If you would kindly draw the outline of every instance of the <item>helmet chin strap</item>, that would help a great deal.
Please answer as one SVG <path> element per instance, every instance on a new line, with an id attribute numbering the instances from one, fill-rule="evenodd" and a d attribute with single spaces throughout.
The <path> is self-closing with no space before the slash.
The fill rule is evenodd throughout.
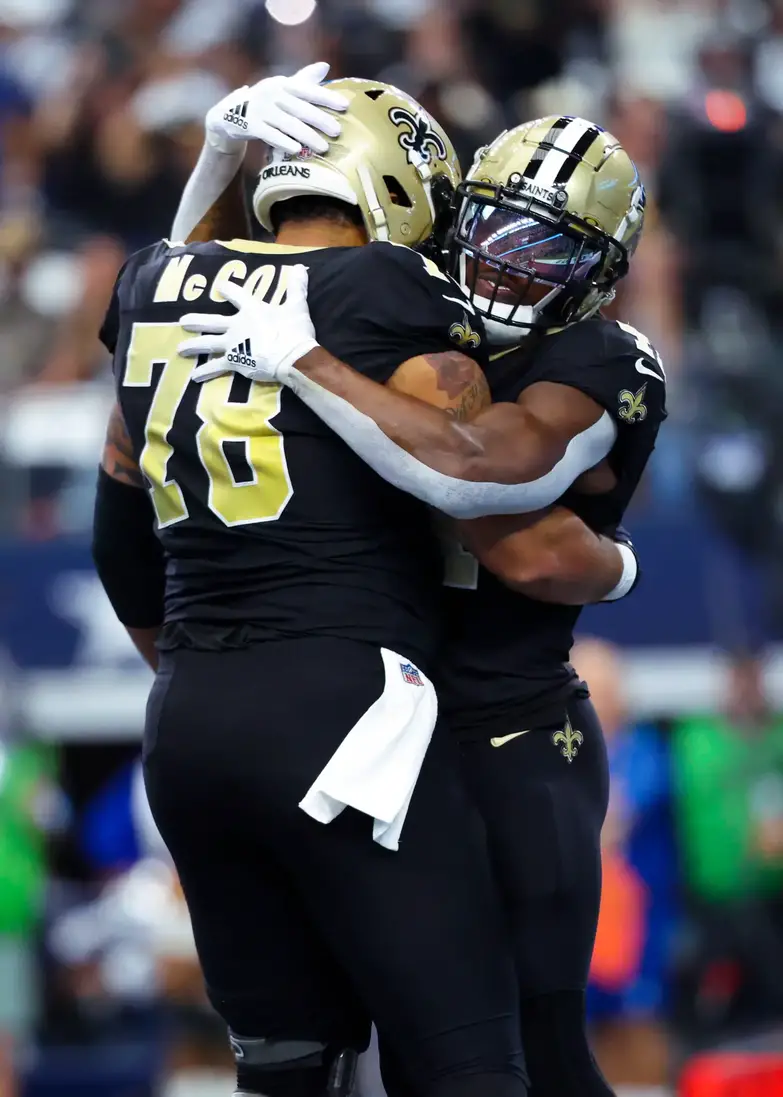
<path id="1" fill-rule="evenodd" d="M 539 301 L 533 305 L 515 306 L 472 293 L 467 280 L 467 255 L 464 251 L 460 253 L 458 269 L 460 284 L 482 318 L 489 341 L 493 344 L 501 346 L 510 346 L 523 341 L 534 330 L 540 327 L 541 314 L 567 287 L 556 286 Z M 605 305 L 614 299 L 616 290 L 612 288 L 595 294 L 595 300 L 584 312 L 580 320 L 590 319 Z M 570 321 L 563 321 L 567 327 Z"/>
<path id="2" fill-rule="evenodd" d="M 540 301 L 533 305 L 516 306 L 492 300 L 472 292 L 467 282 L 467 255 L 463 251 L 459 257 L 460 283 L 466 295 L 482 317 L 487 335 L 492 344 L 507 346 L 523 341 L 538 325 L 540 314 L 562 291 L 563 287 L 556 286 Z M 513 313 L 513 323 L 509 321 Z"/>
<path id="3" fill-rule="evenodd" d="M 372 224 L 367 226 L 369 238 L 386 242 L 389 238 L 389 231 L 388 220 L 379 200 L 370 174 L 366 167 L 360 164 L 357 168 L 357 173 L 363 188 Z"/>
<path id="4" fill-rule="evenodd" d="M 532 330 L 538 327 L 541 314 L 544 308 L 562 292 L 562 287 L 556 287 L 540 301 L 533 305 L 516 306 L 499 302 L 474 294 L 472 298 L 472 302 L 482 317 L 487 334 L 492 344 L 509 345 L 520 342 L 528 336 Z M 468 288 L 463 284 L 463 288 L 470 297 Z M 513 323 L 509 321 L 513 313 Z"/>
<path id="5" fill-rule="evenodd" d="M 496 345 L 507 346 L 524 341 L 537 328 L 541 310 L 562 291 L 559 287 L 534 306 L 519 306 L 514 310 L 514 306 L 502 304 L 495 302 L 492 306 L 489 298 L 484 298 L 474 295 L 472 302 L 482 318 L 489 342 Z M 588 320 L 597 314 L 602 307 L 614 298 L 616 292 L 612 290 L 604 296 L 600 297 L 586 313 L 580 317 L 580 321 Z M 502 316 L 508 317 L 514 311 L 514 323 L 510 325 Z M 463 288 L 469 297 L 468 289 L 463 283 Z"/>
<path id="6" fill-rule="evenodd" d="M 488 339 L 493 345 L 504 346 L 513 345 L 523 340 L 529 335 L 533 325 L 532 308 L 524 307 L 517 310 L 517 317 L 525 324 L 530 324 L 530 330 L 522 326 L 512 326 L 499 319 L 493 319 L 486 314 L 484 306 L 489 303 L 474 296 L 473 302 L 477 310 L 481 314 Z"/>

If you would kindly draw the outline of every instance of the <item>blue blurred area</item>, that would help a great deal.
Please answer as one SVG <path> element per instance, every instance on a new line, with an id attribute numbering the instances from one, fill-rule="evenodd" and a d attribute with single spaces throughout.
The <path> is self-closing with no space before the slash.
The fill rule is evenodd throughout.
<path id="1" fill-rule="evenodd" d="M 79 834 L 82 851 L 88 862 L 94 870 L 101 873 L 118 872 L 132 865 L 141 855 L 140 843 L 132 812 L 132 791 L 135 769 L 135 764 L 124 767 L 109 780 L 87 805 L 82 815 Z"/>
<path id="2" fill-rule="evenodd" d="M 672 803 L 674 792 L 668 741 L 657 727 L 640 725 L 618 731 L 609 742 L 611 788 L 609 812 L 622 814 L 623 829 L 622 854 L 626 862 L 642 883 L 646 893 L 642 952 L 637 970 L 622 988 L 610 992 L 592 982 L 588 990 L 588 1015 L 594 1022 L 626 1014 L 659 1017 L 667 1007 L 668 983 L 672 941 L 682 906 L 679 890 L 678 861 Z"/>
<path id="3" fill-rule="evenodd" d="M 722 613 L 733 620 L 755 606 L 760 586 L 752 565 L 730 550 L 704 523 L 687 517 L 679 519 L 638 515 L 628 524 L 642 560 L 643 580 L 632 597 L 616 605 L 589 607 L 584 613 L 579 630 L 602 636 L 626 647 L 701 645 L 715 641 Z M 8 649 L 14 661 L 22 668 L 59 668 L 77 662 L 80 648 L 86 641 L 85 630 L 99 628 L 97 603 L 103 598 L 94 575 L 88 547 L 82 540 L 58 540 L 44 543 L 0 542 L 0 644 Z M 715 579 L 722 569 L 731 569 L 732 583 L 715 584 Z"/>
<path id="4" fill-rule="evenodd" d="M 0 545 L 0 639 L 19 667 L 63 667 L 73 663 L 80 638 L 78 624 L 58 611 L 58 590 L 64 577 L 89 574 L 93 571 L 88 546 L 81 542 L 58 541 L 43 543 L 7 542 Z"/>
<path id="5" fill-rule="evenodd" d="M 151 1031 L 145 1041 L 92 1045 L 87 1055 L 82 1047 L 68 1047 L 49 1049 L 37 1059 L 26 1079 L 22 1092 L 24 1097 L 109 1097 L 154 1097 L 163 1062 L 164 1045 Z"/>

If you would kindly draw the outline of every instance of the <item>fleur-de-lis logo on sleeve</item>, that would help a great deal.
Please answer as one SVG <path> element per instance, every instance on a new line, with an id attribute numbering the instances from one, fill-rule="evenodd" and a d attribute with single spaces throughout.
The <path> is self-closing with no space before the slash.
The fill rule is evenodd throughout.
<path id="1" fill-rule="evenodd" d="M 473 330 L 466 316 L 462 323 L 456 322 L 452 324 L 449 330 L 449 336 L 460 348 L 477 348 L 481 342 L 481 337 L 479 333 Z"/>
<path id="2" fill-rule="evenodd" d="M 641 422 L 647 417 L 647 408 L 644 401 L 647 386 L 646 382 L 637 392 L 633 393 L 629 390 L 622 390 L 618 395 L 618 400 L 620 407 L 618 414 L 621 419 L 628 423 Z"/>

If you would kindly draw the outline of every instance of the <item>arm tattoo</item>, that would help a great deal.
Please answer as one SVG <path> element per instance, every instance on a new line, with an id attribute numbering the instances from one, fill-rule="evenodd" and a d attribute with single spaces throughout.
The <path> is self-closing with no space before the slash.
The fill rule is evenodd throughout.
<path id="1" fill-rule="evenodd" d="M 459 420 L 469 419 L 475 411 L 490 403 L 490 395 L 487 381 L 477 364 L 461 352 L 455 350 L 436 354 L 428 354 L 423 356 L 431 367 L 436 375 L 438 389 L 445 392 L 451 402 L 448 413 Z"/>
<path id="2" fill-rule="evenodd" d="M 453 417 L 461 421 L 471 419 L 477 411 L 485 407 L 489 402 L 487 384 L 485 380 L 480 381 L 476 380 L 463 391 L 458 405 L 448 410 Z"/>
<path id="3" fill-rule="evenodd" d="M 108 424 L 102 460 L 102 466 L 109 476 L 130 486 L 141 488 L 146 486 L 133 452 L 133 447 L 119 405 L 115 404 L 112 410 Z"/>
<path id="4" fill-rule="evenodd" d="M 437 387 L 443 391 L 452 399 L 460 395 L 468 384 L 475 379 L 476 365 L 473 360 L 458 351 L 450 351 L 441 353 L 423 355 L 436 374 L 437 378 Z"/>

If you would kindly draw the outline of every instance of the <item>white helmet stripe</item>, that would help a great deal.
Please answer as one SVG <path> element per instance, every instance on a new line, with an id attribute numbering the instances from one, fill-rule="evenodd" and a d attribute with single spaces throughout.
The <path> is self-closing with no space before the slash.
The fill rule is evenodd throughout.
<path id="1" fill-rule="evenodd" d="M 536 185 L 552 187 L 561 168 L 568 159 L 568 155 L 580 140 L 589 130 L 594 128 L 593 124 L 580 118 L 571 121 L 561 132 L 554 143 L 555 148 L 547 153 L 535 175 L 535 181 Z"/>

